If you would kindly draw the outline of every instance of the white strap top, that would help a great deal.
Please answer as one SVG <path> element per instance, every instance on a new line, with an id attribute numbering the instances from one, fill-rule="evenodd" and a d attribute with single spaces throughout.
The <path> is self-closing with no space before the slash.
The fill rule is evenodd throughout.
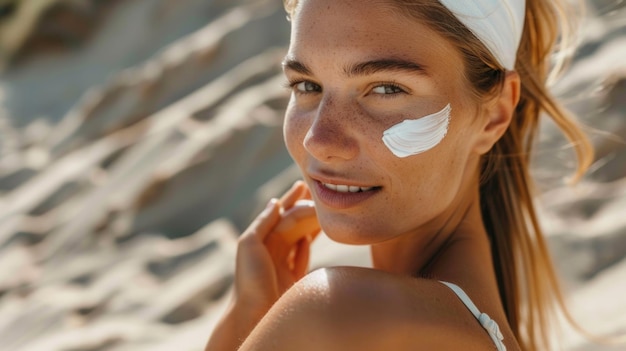
<path id="1" fill-rule="evenodd" d="M 496 346 L 498 351 L 506 351 L 506 347 L 503 342 L 503 336 L 500 331 L 498 324 L 485 313 L 481 313 L 465 292 L 457 285 L 451 283 L 440 281 L 445 285 L 449 287 L 459 298 L 480 323 L 482 327 L 486 330 Z"/>

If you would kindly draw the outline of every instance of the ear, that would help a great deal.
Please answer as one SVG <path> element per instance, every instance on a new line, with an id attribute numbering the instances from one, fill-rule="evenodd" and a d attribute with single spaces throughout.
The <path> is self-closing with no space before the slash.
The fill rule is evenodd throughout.
<path id="1" fill-rule="evenodd" d="M 485 113 L 485 117 L 476 146 L 476 152 L 482 155 L 488 152 L 502 136 L 508 128 L 512 120 L 515 110 L 520 98 L 521 83 L 520 78 L 517 72 L 512 71 L 506 73 L 505 81 L 502 89 L 499 95 L 490 101 Z"/>

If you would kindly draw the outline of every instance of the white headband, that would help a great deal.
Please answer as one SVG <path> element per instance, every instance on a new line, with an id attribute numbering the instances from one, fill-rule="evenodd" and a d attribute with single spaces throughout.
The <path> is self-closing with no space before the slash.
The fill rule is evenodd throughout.
<path id="1" fill-rule="evenodd" d="M 502 66 L 508 70 L 514 70 L 518 49 L 522 34 L 525 16 L 525 0 L 439 0 L 446 7 L 479 39 L 484 43 Z"/>

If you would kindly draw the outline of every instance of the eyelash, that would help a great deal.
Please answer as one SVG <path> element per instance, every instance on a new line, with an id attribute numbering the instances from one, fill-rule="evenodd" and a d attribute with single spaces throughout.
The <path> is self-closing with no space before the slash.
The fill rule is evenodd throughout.
<path id="1" fill-rule="evenodd" d="M 407 90 L 398 84 L 394 82 L 379 82 L 374 85 L 370 90 L 371 91 L 376 88 L 381 87 L 388 87 L 393 89 L 391 90 L 398 90 L 398 92 L 387 94 L 375 94 L 380 96 L 382 98 L 393 98 L 400 94 L 407 94 Z M 284 85 L 285 88 L 290 90 L 299 95 L 306 95 L 320 92 L 318 91 L 309 91 L 307 92 L 296 89 L 296 86 L 302 83 L 309 83 L 317 86 L 321 91 L 321 87 L 317 84 L 313 82 L 305 80 L 288 80 Z"/>
<path id="2" fill-rule="evenodd" d="M 305 95 L 313 93 L 317 93 L 318 91 L 303 92 L 296 88 L 297 85 L 303 83 L 308 83 L 313 84 L 319 87 L 319 85 L 310 81 L 304 80 L 288 80 L 284 85 L 285 88 L 291 90 L 295 93 L 299 95 Z"/>
<path id="3" fill-rule="evenodd" d="M 393 98 L 400 94 L 406 94 L 408 93 L 407 89 L 406 89 L 400 85 L 394 82 L 379 82 L 381 83 L 376 83 L 376 85 L 372 87 L 371 91 L 376 88 L 381 87 L 388 87 L 393 89 L 391 90 L 396 90 L 398 91 L 393 93 L 387 94 L 376 94 L 383 98 Z"/>

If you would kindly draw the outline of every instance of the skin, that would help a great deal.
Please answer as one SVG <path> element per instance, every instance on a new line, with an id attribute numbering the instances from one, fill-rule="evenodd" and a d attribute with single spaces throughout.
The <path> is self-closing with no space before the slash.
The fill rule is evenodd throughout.
<path id="1" fill-rule="evenodd" d="M 285 60 L 285 74 L 294 90 L 286 114 L 284 130 L 286 146 L 303 174 L 304 183 L 297 183 L 281 200 L 271 203 L 240 238 L 235 285 L 235 298 L 207 345 L 207 350 L 241 350 L 372 350 L 393 349 L 482 350 L 495 348 L 491 339 L 450 289 L 430 278 L 452 282 L 462 287 L 482 312 L 489 314 L 500 326 L 508 350 L 519 349 L 506 319 L 498 293 L 489 244 L 480 213 L 478 173 L 479 160 L 506 131 L 519 98 L 519 76 L 509 72 L 501 93 L 490 101 L 475 102 L 463 74 L 464 64 L 457 49 L 428 27 L 391 10 L 385 1 L 303 0 L 292 18 L 291 44 Z M 405 119 L 415 119 L 441 110 L 449 102 L 453 109 L 448 134 L 439 145 L 425 153 L 401 159 L 394 156 L 381 141 L 383 131 Z M 370 245 L 374 268 L 332 267 L 306 274 L 310 243 L 318 230 L 315 219 L 330 238 L 341 243 Z M 316 189 L 320 182 L 376 188 L 374 195 L 350 208 L 337 208 L 324 203 Z M 297 199 L 314 199 L 316 208 L 296 204 Z M 284 237 L 285 227 L 290 227 L 288 240 Z"/>

